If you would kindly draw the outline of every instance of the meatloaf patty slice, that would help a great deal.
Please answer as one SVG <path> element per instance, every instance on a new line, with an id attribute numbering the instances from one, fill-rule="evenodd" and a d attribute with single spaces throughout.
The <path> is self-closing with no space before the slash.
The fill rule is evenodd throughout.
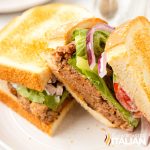
<path id="1" fill-rule="evenodd" d="M 71 43 L 65 46 L 59 47 L 54 51 L 52 55 L 53 55 L 52 60 L 55 65 L 57 65 L 58 70 L 59 74 L 64 81 L 69 85 L 70 85 L 72 90 L 76 91 L 81 98 L 85 101 L 88 106 L 97 112 L 98 112 L 108 119 L 109 121 L 117 127 L 119 127 L 126 130 L 131 131 L 133 130 L 133 127 L 125 120 L 123 118 L 116 108 L 105 100 L 102 97 L 100 93 L 92 83 L 83 75 L 76 70 L 70 65 L 67 63 L 69 58 L 71 58 L 73 53 L 76 51 L 74 43 Z M 58 75 L 53 72 L 55 74 L 56 78 L 57 76 Z"/>
<path id="2" fill-rule="evenodd" d="M 8 82 L 8 84 L 7 84 L 9 89 L 12 94 L 18 98 L 18 102 L 22 108 L 29 112 L 30 113 L 31 113 L 35 116 L 37 117 L 43 122 L 47 124 L 49 124 L 57 119 L 60 114 L 61 111 L 65 105 L 68 102 L 69 98 L 66 99 L 56 111 L 54 111 L 50 109 L 45 105 L 43 104 L 39 104 L 31 101 L 17 93 L 16 89 L 12 86 L 12 84 Z"/>

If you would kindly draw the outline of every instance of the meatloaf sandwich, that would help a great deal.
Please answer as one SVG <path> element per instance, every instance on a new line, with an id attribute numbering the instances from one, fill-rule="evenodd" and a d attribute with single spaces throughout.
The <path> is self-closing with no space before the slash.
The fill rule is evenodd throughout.
<path id="1" fill-rule="evenodd" d="M 75 26 L 84 26 L 90 28 L 101 20 L 93 18 L 91 19 L 87 19 L 92 17 L 90 13 L 86 10 L 77 6 L 68 5 L 60 4 L 52 4 L 50 5 L 40 6 L 29 10 L 13 20 L 0 31 L 0 96 L 0 100 L 3 102 L 19 114 L 28 120 L 41 130 L 51 135 L 53 134 L 60 122 L 71 107 L 74 101 L 61 82 L 59 82 L 55 76 L 51 72 L 45 60 L 41 59 L 40 53 L 46 51 L 50 51 L 49 47 L 55 47 L 64 44 L 68 38 L 66 33 L 72 31 Z"/>
<path id="2" fill-rule="evenodd" d="M 106 50 L 107 60 L 108 64 L 112 67 L 113 73 L 113 79 L 114 89 L 116 97 L 122 106 L 129 111 L 134 114 L 135 117 L 141 118 L 142 126 L 141 134 L 146 134 L 148 140 L 150 128 L 150 123 L 149 125 L 150 119 L 150 82 L 150 24 L 149 20 L 144 17 L 140 16 L 123 24 L 116 28 L 107 40 L 106 45 L 105 52 Z"/>
<path id="3" fill-rule="evenodd" d="M 68 41 L 65 45 L 57 47 L 55 50 L 48 53 L 43 54 L 43 56 L 47 61 L 50 68 L 56 77 L 64 84 L 66 88 L 79 103 L 92 115 L 101 122 L 110 127 L 115 127 L 131 131 L 138 126 L 139 120 L 141 117 L 141 112 L 148 119 L 150 115 L 149 107 L 148 88 L 149 80 L 148 67 L 149 55 L 148 50 L 150 45 L 148 41 L 149 36 L 149 21 L 143 17 L 139 17 L 120 26 L 115 29 L 102 20 L 93 27 L 92 28 L 80 27 L 76 27 L 69 35 Z M 144 73 L 141 77 L 141 72 L 143 70 Z M 140 85 L 139 81 L 143 84 L 144 85 Z M 108 59 L 109 64 L 106 63 Z M 138 72 L 135 70 L 139 69 Z M 135 61 L 138 60 L 138 63 Z"/>

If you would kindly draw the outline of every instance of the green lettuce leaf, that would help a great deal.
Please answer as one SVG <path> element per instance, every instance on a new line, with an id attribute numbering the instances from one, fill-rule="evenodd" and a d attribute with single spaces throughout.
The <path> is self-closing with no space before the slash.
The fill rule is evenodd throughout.
<path id="1" fill-rule="evenodd" d="M 59 106 L 60 106 L 67 97 L 70 94 L 66 91 L 64 91 L 62 96 L 60 97 L 61 96 L 49 95 L 45 92 L 47 91 L 40 92 L 35 90 L 29 89 L 23 86 L 18 85 L 16 89 L 19 94 L 24 97 L 30 100 L 30 101 L 42 104 L 44 104 L 54 111 L 56 111 Z"/>
<path id="2" fill-rule="evenodd" d="M 44 100 L 45 96 L 44 92 L 40 92 L 33 90 L 27 88 L 23 86 L 18 86 L 16 90 L 17 90 L 18 93 L 22 96 L 27 98 L 33 102 L 41 103 L 42 104 L 43 103 L 45 99 Z"/>
<path id="3" fill-rule="evenodd" d="M 62 97 L 61 95 L 61 99 L 59 96 L 51 96 L 49 95 L 45 96 L 45 99 L 44 104 L 53 110 L 57 110 L 57 109 L 64 101 L 68 96 L 69 95 L 68 91 L 64 91 Z"/>
<path id="4" fill-rule="evenodd" d="M 96 31 L 94 34 L 93 40 L 94 52 L 97 59 L 98 59 L 100 55 L 104 50 L 105 45 L 107 38 L 108 38 L 110 33 L 106 31 Z"/>
<path id="5" fill-rule="evenodd" d="M 76 29 L 73 33 L 73 35 L 72 39 L 75 40 L 76 50 L 76 56 L 78 56 L 87 57 L 86 52 L 86 35 L 88 30 L 86 29 Z"/>
<path id="6" fill-rule="evenodd" d="M 72 56 L 73 57 L 68 60 L 68 64 L 72 65 L 74 68 L 80 72 L 80 70 L 76 65 L 76 55 L 75 54 Z"/>
<path id="7" fill-rule="evenodd" d="M 113 72 L 113 83 L 116 82 L 116 78 L 117 78 L 115 74 Z"/>
<path id="8" fill-rule="evenodd" d="M 86 48 L 86 39 L 87 31 L 89 30 L 85 29 L 76 29 L 73 33 L 72 39 L 75 40 L 76 50 L 76 56 L 79 56 L 84 58 L 87 59 Z M 106 31 L 96 31 L 94 34 L 93 40 L 94 52 L 97 59 L 99 58 L 100 54 L 104 51 L 104 47 L 107 39 L 108 38 L 110 33 Z"/>

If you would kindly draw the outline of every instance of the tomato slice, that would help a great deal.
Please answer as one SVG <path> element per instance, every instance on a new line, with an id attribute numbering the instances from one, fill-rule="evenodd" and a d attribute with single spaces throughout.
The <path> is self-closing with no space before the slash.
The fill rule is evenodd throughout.
<path id="1" fill-rule="evenodd" d="M 124 108 L 131 112 L 137 112 L 138 111 L 136 106 L 134 102 L 134 100 L 130 99 L 130 98 L 127 94 L 123 89 L 123 88 L 120 87 L 118 83 L 114 83 L 113 86 L 114 84 L 114 88 L 115 94 L 117 99 Z"/>

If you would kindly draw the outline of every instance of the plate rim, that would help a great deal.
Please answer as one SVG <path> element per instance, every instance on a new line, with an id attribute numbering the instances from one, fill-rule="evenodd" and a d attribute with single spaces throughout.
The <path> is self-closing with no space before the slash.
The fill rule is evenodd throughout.
<path id="1" fill-rule="evenodd" d="M 31 8 L 35 6 L 41 5 L 45 3 L 51 2 L 51 0 L 38 0 L 34 1 L 30 1 L 29 5 L 28 3 L 25 5 L 19 5 L 15 7 L 14 6 L 12 7 L 5 7 L 3 9 L 1 5 L 0 9 L 0 13 L 2 14 L 7 13 L 12 13 L 21 11 L 25 10 L 29 8 Z"/>

